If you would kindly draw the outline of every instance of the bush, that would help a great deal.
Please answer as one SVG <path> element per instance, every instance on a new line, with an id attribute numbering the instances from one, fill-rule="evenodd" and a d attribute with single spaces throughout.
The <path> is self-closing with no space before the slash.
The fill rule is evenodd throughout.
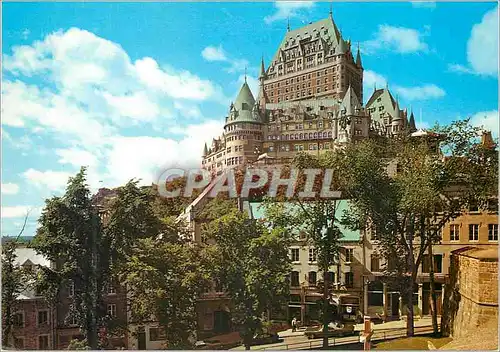
<path id="1" fill-rule="evenodd" d="M 90 348 L 87 343 L 87 340 L 78 340 L 74 339 L 72 340 L 71 340 L 68 346 L 67 350 L 90 350 Z"/>

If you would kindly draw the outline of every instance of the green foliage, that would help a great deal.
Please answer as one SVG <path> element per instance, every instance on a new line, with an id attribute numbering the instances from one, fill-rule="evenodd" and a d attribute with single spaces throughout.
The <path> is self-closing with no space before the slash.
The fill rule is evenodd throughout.
<path id="1" fill-rule="evenodd" d="M 67 350 L 89 350 L 91 349 L 87 342 L 87 340 L 78 340 L 74 339 L 72 340 L 71 340 L 68 346 Z"/>
<path id="2" fill-rule="evenodd" d="M 196 303 L 198 298 L 208 284 L 209 275 L 203 267 L 210 262 L 202 248 L 185 245 L 181 243 L 171 243 L 160 240 L 146 239 L 140 239 L 122 269 L 121 276 L 122 282 L 126 283 L 129 288 L 129 294 L 131 306 L 132 320 L 136 322 L 150 321 L 154 316 L 165 330 L 168 349 L 188 349 L 193 348 L 190 338 L 196 327 Z"/>
<path id="3" fill-rule="evenodd" d="M 206 236 L 212 244 L 206 247 L 213 253 L 212 270 L 213 277 L 218 279 L 224 291 L 228 293 L 232 301 L 232 319 L 235 324 L 240 327 L 240 333 L 248 349 L 250 340 L 256 332 L 262 329 L 265 316 L 269 311 L 282 305 L 288 297 L 289 291 L 289 283 L 288 279 L 290 268 L 288 256 L 288 243 L 279 231 L 269 230 L 261 223 L 248 219 L 246 215 L 234 208 L 209 223 L 204 230 Z"/>
<path id="4" fill-rule="evenodd" d="M 15 251 L 17 247 L 17 241 L 10 241 L 2 244 L 2 346 L 9 346 L 12 330 L 13 322 L 13 318 L 15 310 L 17 297 L 22 292 L 24 279 L 23 271 L 15 262 L 17 256 L 16 255 Z"/>

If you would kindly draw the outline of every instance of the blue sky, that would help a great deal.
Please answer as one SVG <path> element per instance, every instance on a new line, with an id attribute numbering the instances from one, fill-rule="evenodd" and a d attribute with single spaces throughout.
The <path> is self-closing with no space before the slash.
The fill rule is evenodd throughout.
<path id="1" fill-rule="evenodd" d="M 158 171 L 173 165 L 184 167 L 198 165 L 204 142 L 221 133 L 224 117 L 244 78 L 245 66 L 248 71 L 248 80 L 256 96 L 258 68 L 262 54 L 267 64 L 283 38 L 289 17 L 292 29 L 328 16 L 330 2 L 202 3 L 57 3 L 4 3 L 2 21 L 2 75 L 2 234 L 17 234 L 27 210 L 30 214 L 26 235 L 33 234 L 44 199 L 62 192 L 69 176 L 75 173 L 81 165 L 89 165 L 88 178 L 91 188 L 119 186 L 134 176 L 147 184 L 153 182 Z M 425 127 L 472 115 L 474 123 L 498 131 L 498 20 L 496 3 L 334 3 L 333 16 L 344 37 L 360 44 L 364 68 L 365 102 L 376 83 L 380 88 L 387 83 L 403 107 L 413 108 L 418 126 Z"/>

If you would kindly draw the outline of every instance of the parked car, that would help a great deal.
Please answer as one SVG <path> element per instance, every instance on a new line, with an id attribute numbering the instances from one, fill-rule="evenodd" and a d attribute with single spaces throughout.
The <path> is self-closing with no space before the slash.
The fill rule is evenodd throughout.
<path id="1" fill-rule="evenodd" d="M 354 324 L 336 324 L 336 326 L 331 324 L 328 329 L 327 336 L 330 337 L 340 337 L 351 336 L 356 335 L 357 332 L 354 331 Z M 306 331 L 304 335 L 310 339 L 322 338 L 324 336 L 323 327 L 321 326 L 313 330 Z"/>
<path id="2" fill-rule="evenodd" d="M 284 340 L 280 338 L 278 334 L 274 333 L 261 333 L 254 335 L 251 345 L 258 345 L 269 344 L 278 343 L 283 341 Z"/>

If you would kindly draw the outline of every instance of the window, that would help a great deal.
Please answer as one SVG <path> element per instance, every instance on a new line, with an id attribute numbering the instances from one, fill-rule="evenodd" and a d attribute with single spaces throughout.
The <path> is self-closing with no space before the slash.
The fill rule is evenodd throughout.
<path id="1" fill-rule="evenodd" d="M 327 274 L 327 279 L 329 283 L 334 283 L 335 281 L 335 273 L 330 271 Z"/>
<path id="2" fill-rule="evenodd" d="M 113 317 L 117 316 L 116 315 L 116 304 L 108 304 L 107 308 L 107 312 L 108 316 Z"/>
<path id="3" fill-rule="evenodd" d="M 317 279 L 317 273 L 314 271 L 310 271 L 308 275 L 308 279 L 309 285 L 316 285 Z"/>
<path id="4" fill-rule="evenodd" d="M 13 319 L 13 325 L 16 327 L 24 327 L 24 312 L 18 312 L 14 314 Z"/>
<path id="5" fill-rule="evenodd" d="M 38 349 L 41 350 L 45 350 L 49 349 L 49 340 L 47 335 L 42 335 L 38 337 Z"/>
<path id="6" fill-rule="evenodd" d="M 77 319 L 76 315 L 73 314 L 71 317 L 71 319 L 69 323 L 69 325 L 73 326 L 77 326 L 79 325 Z"/>
<path id="7" fill-rule="evenodd" d="M 478 235 L 479 225 L 477 224 L 470 224 L 469 227 L 469 241 L 478 241 Z"/>
<path id="8" fill-rule="evenodd" d="M 116 290 L 114 285 L 112 284 L 108 284 L 107 291 L 108 294 L 116 294 Z"/>
<path id="9" fill-rule="evenodd" d="M 299 272 L 296 271 L 292 271 L 291 276 L 291 286 L 294 287 L 298 287 L 300 285 L 299 282 Z"/>
<path id="10" fill-rule="evenodd" d="M 315 248 L 309 248 L 309 262 L 316 262 L 317 260 L 317 253 Z"/>
<path id="11" fill-rule="evenodd" d="M 46 310 L 40 310 L 42 311 L 38 311 L 37 321 L 37 325 L 39 326 L 46 325 L 48 322 L 48 311 Z"/>
<path id="12" fill-rule="evenodd" d="M 379 272 L 380 270 L 380 259 L 379 255 L 375 254 L 371 254 L 371 271 L 374 272 Z"/>
<path id="13" fill-rule="evenodd" d="M 291 260 L 295 262 L 298 261 L 299 261 L 299 248 L 292 248 L 291 251 Z"/>
<path id="14" fill-rule="evenodd" d="M 164 340 L 166 339 L 166 335 L 165 330 L 166 329 L 158 327 L 154 327 L 149 329 L 149 333 L 150 337 L 149 340 L 152 341 L 159 341 Z"/>
<path id="15" fill-rule="evenodd" d="M 459 225 L 457 224 L 451 224 L 450 227 L 450 241 L 458 241 L 459 239 Z"/>
<path id="16" fill-rule="evenodd" d="M 438 254 L 434 255 L 434 272 L 437 273 L 441 273 L 442 271 L 442 256 L 441 254 Z"/>
<path id="17" fill-rule="evenodd" d="M 351 248 L 346 248 L 345 251 L 346 251 L 345 256 L 345 261 L 349 263 L 350 262 L 352 262 L 353 258 L 353 249 Z"/>
<path id="18" fill-rule="evenodd" d="M 353 273 L 351 272 L 347 272 L 349 273 L 345 273 L 345 287 L 350 288 L 354 287 L 353 286 Z"/>
<path id="19" fill-rule="evenodd" d="M 488 224 L 488 240 L 491 241 L 498 241 L 498 224 Z"/>
<path id="20" fill-rule="evenodd" d="M 71 280 L 68 285 L 68 297 L 73 297 L 75 292 L 75 287 L 74 282 L 75 281 Z"/>

